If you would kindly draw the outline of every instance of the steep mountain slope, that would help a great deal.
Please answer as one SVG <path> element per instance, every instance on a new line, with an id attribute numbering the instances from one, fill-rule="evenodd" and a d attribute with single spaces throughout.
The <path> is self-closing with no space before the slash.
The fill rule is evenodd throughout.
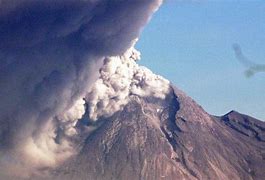
<path id="1" fill-rule="evenodd" d="M 182 92 L 172 86 L 169 81 L 136 63 L 140 58 L 140 53 L 134 47 L 144 26 L 164 0 L 64 0 L 58 1 L 0 0 L 0 100 L 0 180 L 136 180 L 211 179 L 265 179 L 265 124 L 248 116 L 233 112 L 221 117 L 211 116 Z"/>
<path id="2" fill-rule="evenodd" d="M 154 98 L 140 98 L 135 96 L 132 101 L 127 104 L 122 111 L 119 111 L 109 118 L 100 120 L 104 122 L 80 145 L 81 149 L 80 153 L 70 159 L 54 171 L 51 179 L 58 179 L 103 180 L 115 179 L 119 180 L 128 179 L 132 180 L 187 179 L 261 179 L 265 178 L 265 144 L 264 139 L 265 127 L 265 123 L 254 119 L 236 112 L 232 112 L 222 117 L 215 117 L 208 114 L 190 98 L 176 88 L 172 88 L 172 90 L 165 100 L 161 100 Z"/>

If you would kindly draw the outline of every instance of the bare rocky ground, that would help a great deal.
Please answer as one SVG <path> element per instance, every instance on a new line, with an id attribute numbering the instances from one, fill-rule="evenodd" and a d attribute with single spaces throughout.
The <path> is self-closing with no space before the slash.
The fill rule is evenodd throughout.
<path id="1" fill-rule="evenodd" d="M 111 117 L 106 119 L 102 119 L 100 127 L 87 137 L 80 145 L 80 153 L 70 159 L 58 168 L 52 172 L 51 179 L 64 180 L 155 180 L 198 179 L 218 179 L 222 180 L 241 179 L 253 179 L 260 180 L 265 179 L 265 123 L 243 114 L 233 111 L 221 117 L 212 116 L 205 112 L 196 102 L 174 87 L 172 91 L 164 101 L 153 98 L 141 98 L 135 97 L 123 110 L 116 113 Z"/>

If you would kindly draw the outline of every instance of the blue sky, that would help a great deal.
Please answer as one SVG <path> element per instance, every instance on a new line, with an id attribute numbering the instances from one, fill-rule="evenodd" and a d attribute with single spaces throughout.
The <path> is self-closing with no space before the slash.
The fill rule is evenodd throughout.
<path id="1" fill-rule="evenodd" d="M 265 73 L 259 73 L 248 79 L 244 74 L 245 68 L 235 57 L 232 47 L 232 43 L 238 43 L 241 47 L 244 54 L 251 60 L 257 63 L 265 64 L 265 1 L 261 0 L 237 1 L 227 1 L 179 2 L 172 0 L 168 0 L 154 16 L 150 23 L 145 29 L 137 45 L 137 49 L 141 51 L 142 57 L 140 64 L 148 67 L 154 72 L 162 75 L 168 79 L 194 99 L 208 112 L 215 115 L 221 115 L 226 113 L 231 110 L 236 110 L 243 113 L 251 115 L 265 121 Z"/>

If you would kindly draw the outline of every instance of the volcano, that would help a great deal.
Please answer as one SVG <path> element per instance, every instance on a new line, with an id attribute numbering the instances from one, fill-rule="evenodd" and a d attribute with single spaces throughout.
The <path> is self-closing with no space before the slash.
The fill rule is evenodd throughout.
<path id="1" fill-rule="evenodd" d="M 218 179 L 222 180 L 241 179 L 265 179 L 265 123 L 249 116 L 232 111 L 221 117 L 213 116 L 208 113 L 190 97 L 162 77 L 154 74 L 146 68 L 139 66 L 136 62 L 140 57 L 140 53 L 131 47 L 124 55 L 106 58 L 100 71 L 100 75 L 98 79 L 84 98 L 79 100 L 65 113 L 56 117 L 59 124 L 56 129 L 49 130 L 48 139 L 37 138 L 35 143 L 43 142 L 47 144 L 52 142 L 59 147 L 54 150 L 55 156 L 66 156 L 63 161 L 59 161 L 55 166 L 41 166 L 33 168 L 28 176 L 0 176 L 2 179 L 59 180 L 157 180 L 196 179 Z M 46 146 L 40 146 L 43 153 L 50 153 L 45 151 Z M 7 171 L 13 171 L 13 167 L 8 166 Z M 37 155 L 34 149 L 29 149 Z"/>
<path id="2" fill-rule="evenodd" d="M 265 123 L 243 114 L 233 111 L 221 117 L 211 115 L 184 93 L 163 77 L 155 74 L 145 67 L 139 65 L 140 53 L 134 48 L 144 27 L 163 2 L 163 0 L 67 0 L 47 1 L 17 0 L 0 0 L 0 153 L 0 180 L 139 180 L 218 179 L 222 180 L 241 179 L 265 179 Z"/>
<path id="3" fill-rule="evenodd" d="M 107 119 L 101 119 L 101 125 L 80 144 L 81 149 L 77 156 L 72 157 L 51 173 L 52 175 L 51 179 L 57 179 L 104 180 L 111 180 L 109 179 L 122 180 L 126 179 L 133 180 L 152 180 L 199 179 L 264 179 L 265 175 L 265 123 L 249 116 L 232 111 L 225 115 L 220 117 L 213 116 L 204 111 L 198 104 L 184 93 L 175 87 L 171 85 L 171 91 L 164 100 L 159 100 L 151 97 L 145 98 L 133 97 L 131 102 L 126 105 L 123 110 L 117 112 Z"/>

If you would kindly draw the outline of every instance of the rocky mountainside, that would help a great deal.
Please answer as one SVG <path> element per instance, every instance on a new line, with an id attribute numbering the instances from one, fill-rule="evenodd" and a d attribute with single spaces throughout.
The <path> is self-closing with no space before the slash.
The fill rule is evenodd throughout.
<path id="1" fill-rule="evenodd" d="M 245 115 L 233 111 L 221 117 L 211 116 L 206 112 L 195 102 L 178 89 L 172 87 L 171 91 L 164 101 L 156 98 L 140 98 L 136 96 L 122 110 L 117 112 L 107 119 L 102 119 L 97 123 L 99 127 L 88 136 L 84 140 L 80 145 L 80 153 L 66 161 L 58 168 L 52 171 L 50 178 L 59 180 L 63 179 L 68 180 L 72 179 L 89 180 L 156 180 L 195 179 L 220 179 L 224 180 L 239 179 L 264 179 L 265 175 L 265 123 Z M 32 179 L 39 179 L 36 176 Z M 48 179 L 47 176 L 42 179 Z"/>
<path id="2" fill-rule="evenodd" d="M 141 53 L 134 48 L 144 27 L 163 2 L 163 0 L 51 0 L 42 1 L 22 0 L 0 0 L 0 139 L 0 180 L 140 180 L 215 179 L 225 180 L 238 179 L 265 179 L 265 123 L 236 112 L 231 112 L 222 117 L 211 116 L 185 94 L 171 85 L 170 81 L 137 63 Z M 159 54 L 159 48 L 153 52 Z M 155 62 L 156 58 L 147 60 Z"/>

